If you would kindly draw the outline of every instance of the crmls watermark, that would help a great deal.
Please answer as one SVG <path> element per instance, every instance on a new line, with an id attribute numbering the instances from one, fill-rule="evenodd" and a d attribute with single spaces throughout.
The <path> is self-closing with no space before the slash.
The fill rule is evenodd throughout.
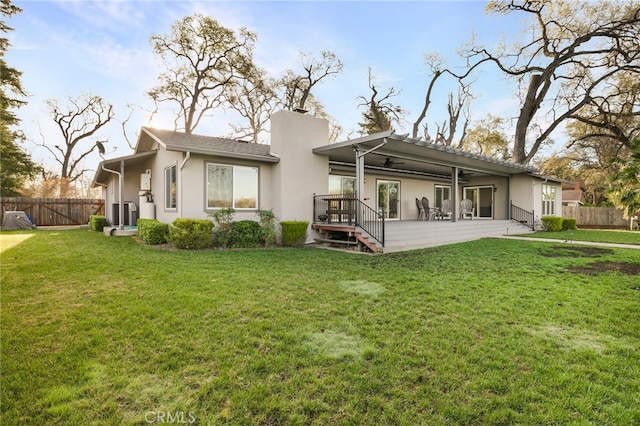
<path id="1" fill-rule="evenodd" d="M 150 424 L 192 424 L 196 422 L 196 417 L 194 412 L 188 411 L 190 412 L 178 411 L 173 412 L 161 411 L 149 411 L 145 413 L 144 418 L 145 421 Z"/>

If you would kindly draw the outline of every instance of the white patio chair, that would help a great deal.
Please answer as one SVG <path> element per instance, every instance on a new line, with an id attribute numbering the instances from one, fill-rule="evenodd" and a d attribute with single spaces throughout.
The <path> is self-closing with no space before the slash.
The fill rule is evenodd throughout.
<path id="1" fill-rule="evenodd" d="M 415 198 L 417 208 L 419 213 L 418 220 L 425 220 L 426 215 L 425 212 L 425 211 L 421 202 L 417 197 L 416 200 Z"/>
<path id="2" fill-rule="evenodd" d="M 472 200 L 468 199 L 465 199 L 461 201 L 460 210 L 460 218 L 464 220 L 465 216 L 469 216 L 471 220 L 474 220 L 475 212 L 475 208 L 473 208 L 473 204 Z"/>
<path id="3" fill-rule="evenodd" d="M 443 200 L 442 205 L 440 212 L 440 218 L 449 220 L 452 219 L 452 203 L 450 199 L 447 199 Z"/>

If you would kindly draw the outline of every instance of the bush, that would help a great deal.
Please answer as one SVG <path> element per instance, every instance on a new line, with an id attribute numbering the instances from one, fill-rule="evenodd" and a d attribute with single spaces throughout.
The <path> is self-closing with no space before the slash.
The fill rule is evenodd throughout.
<path id="1" fill-rule="evenodd" d="M 177 248 L 184 249 L 202 249 L 208 247 L 212 244 L 212 231 L 214 224 L 210 220 L 204 219 L 196 219 L 180 218 L 175 220 L 169 228 L 169 236 L 168 241 Z"/>
<path id="2" fill-rule="evenodd" d="M 555 216 L 545 216 L 541 218 L 543 225 L 544 230 L 550 232 L 557 232 L 562 230 L 563 224 L 563 218 Z"/>
<path id="3" fill-rule="evenodd" d="M 563 218 L 562 227 L 563 230 L 573 230 L 577 229 L 577 219 L 575 218 Z"/>
<path id="4" fill-rule="evenodd" d="M 254 248 L 263 245 L 262 234 L 262 229 L 259 223 L 251 220 L 244 220 L 231 223 L 231 235 L 230 246 L 236 248 Z"/>
<path id="5" fill-rule="evenodd" d="M 267 246 L 275 244 L 276 238 L 275 223 L 276 225 L 276 217 L 272 210 L 258 210 L 255 214 L 259 217 L 259 221 L 261 228 L 261 234 L 262 244 Z"/>
<path id="6" fill-rule="evenodd" d="M 208 216 L 212 218 L 216 226 L 213 236 L 213 245 L 220 247 L 227 247 L 231 240 L 231 225 L 235 211 L 233 208 L 224 208 L 208 215 Z"/>
<path id="7" fill-rule="evenodd" d="M 280 222 L 282 233 L 282 244 L 285 246 L 292 246 L 299 247 L 305 244 L 307 233 L 307 229 L 309 222 L 305 221 L 284 221 Z"/>
<path id="8" fill-rule="evenodd" d="M 89 219 L 89 226 L 90 230 L 95 231 L 102 232 L 104 227 L 108 225 L 108 222 L 105 216 L 101 215 L 91 215 Z"/>
<path id="9" fill-rule="evenodd" d="M 156 245 L 166 243 L 169 230 L 168 224 L 162 223 L 154 219 L 137 219 L 137 232 L 140 239 L 147 244 L 152 245 Z"/>

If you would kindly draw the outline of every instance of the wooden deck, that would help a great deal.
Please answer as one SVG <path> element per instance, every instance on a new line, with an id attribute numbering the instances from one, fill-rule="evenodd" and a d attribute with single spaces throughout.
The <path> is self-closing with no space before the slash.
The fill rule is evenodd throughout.
<path id="1" fill-rule="evenodd" d="M 385 226 L 385 246 L 381 247 L 378 243 L 375 251 L 379 252 L 388 253 L 413 250 L 475 240 L 488 237 L 497 237 L 506 235 L 523 234 L 532 232 L 530 228 L 513 221 L 507 220 L 461 220 L 456 222 L 444 221 L 386 221 Z M 351 226 L 350 230 L 356 231 Z M 321 240 L 318 242 L 327 242 Z"/>

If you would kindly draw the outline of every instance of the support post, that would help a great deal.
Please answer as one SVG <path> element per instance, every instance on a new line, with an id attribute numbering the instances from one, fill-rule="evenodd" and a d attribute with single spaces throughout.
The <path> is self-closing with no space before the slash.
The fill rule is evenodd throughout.
<path id="1" fill-rule="evenodd" d="M 458 167 L 451 167 L 452 173 L 452 219 L 451 217 L 452 222 L 456 222 L 458 213 Z"/>

